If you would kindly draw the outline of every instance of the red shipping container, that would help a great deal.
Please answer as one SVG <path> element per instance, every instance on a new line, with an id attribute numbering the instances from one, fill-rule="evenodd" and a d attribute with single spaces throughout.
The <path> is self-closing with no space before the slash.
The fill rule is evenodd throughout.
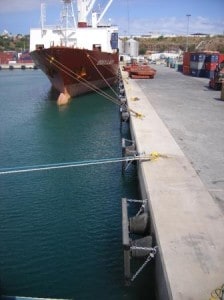
<path id="1" fill-rule="evenodd" d="M 188 52 L 184 52 L 183 61 L 183 65 L 186 66 L 190 66 L 190 54 L 192 53 Z"/>
<path id="2" fill-rule="evenodd" d="M 1 54 L 0 52 L 0 64 L 7 64 L 10 59 L 10 57 L 8 57 L 7 53 L 2 52 Z"/>
<path id="3" fill-rule="evenodd" d="M 209 62 L 208 62 L 206 63 L 205 64 L 205 70 L 210 71 L 214 71 L 216 68 L 218 64 L 219 63 L 211 62 L 213 63 Z"/>
<path id="4" fill-rule="evenodd" d="M 190 66 L 188 65 L 183 65 L 183 74 L 185 75 L 189 75 L 190 73 Z"/>
<path id="5" fill-rule="evenodd" d="M 24 64 L 24 65 L 33 63 L 33 60 L 18 60 L 18 63 Z"/>
<path id="6" fill-rule="evenodd" d="M 223 60 L 224 62 L 224 54 L 221 54 L 220 52 L 219 57 L 219 62 L 220 64 Z"/>

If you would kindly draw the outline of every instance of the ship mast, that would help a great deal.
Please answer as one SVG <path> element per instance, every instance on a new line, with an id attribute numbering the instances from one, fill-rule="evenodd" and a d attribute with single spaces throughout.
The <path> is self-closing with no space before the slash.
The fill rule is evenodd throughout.
<path id="1" fill-rule="evenodd" d="M 71 29 L 75 29 L 76 27 L 76 22 L 73 7 L 72 0 L 63 0 L 63 7 L 61 19 L 62 19 L 61 24 L 62 22 L 62 27 L 65 32 L 64 34 L 65 40 L 65 46 L 67 46 L 68 38 L 68 30 Z"/>
<path id="2" fill-rule="evenodd" d="M 76 23 L 75 18 L 73 7 L 72 0 L 63 0 L 62 20 L 62 24 L 63 28 L 74 28 L 76 27 Z"/>

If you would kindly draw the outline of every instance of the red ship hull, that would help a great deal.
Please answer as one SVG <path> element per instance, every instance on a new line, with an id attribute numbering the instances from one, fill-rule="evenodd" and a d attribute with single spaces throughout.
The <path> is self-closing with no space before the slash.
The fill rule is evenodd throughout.
<path id="1" fill-rule="evenodd" d="M 118 53 L 110 53 L 102 52 L 99 50 L 91 50 L 63 47 L 52 47 L 47 49 L 38 49 L 30 53 L 31 56 L 35 63 L 48 77 L 52 85 L 60 94 L 58 98 L 58 105 L 66 104 L 70 98 L 78 95 L 94 91 L 96 89 L 107 87 L 107 83 L 111 84 L 115 83 L 117 77 L 119 61 Z"/>

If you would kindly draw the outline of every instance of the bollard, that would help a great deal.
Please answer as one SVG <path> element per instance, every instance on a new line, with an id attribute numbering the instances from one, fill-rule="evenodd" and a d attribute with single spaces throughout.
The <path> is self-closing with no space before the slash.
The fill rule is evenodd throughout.
<path id="1" fill-rule="evenodd" d="M 120 96 L 119 101 L 120 99 L 121 105 L 126 105 L 127 103 L 127 98 L 123 96 Z"/>

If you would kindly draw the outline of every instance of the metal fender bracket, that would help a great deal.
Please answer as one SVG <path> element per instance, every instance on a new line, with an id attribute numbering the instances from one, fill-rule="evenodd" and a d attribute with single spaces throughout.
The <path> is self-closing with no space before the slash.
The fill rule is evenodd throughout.
<path id="1" fill-rule="evenodd" d="M 125 284 L 130 285 L 150 261 L 154 258 L 157 251 L 157 246 L 152 248 L 152 239 L 151 235 L 147 234 L 149 231 L 149 215 L 145 212 L 146 200 L 131 200 L 126 198 L 122 198 L 122 239 L 124 255 L 124 270 Z M 128 212 L 128 203 L 139 201 L 143 204 L 135 216 L 129 219 Z M 131 270 L 131 260 L 137 258 L 145 258 L 145 260 L 138 270 L 133 274 Z M 132 240 L 130 236 L 133 232 L 135 236 L 139 235 L 138 238 L 133 239 Z"/>
<path id="2" fill-rule="evenodd" d="M 134 141 L 125 139 L 126 138 L 122 138 L 122 157 L 133 157 L 137 155 L 138 155 L 136 148 L 136 145 Z M 128 160 L 122 162 L 122 173 L 123 173 L 127 170 L 130 165 L 135 163 L 135 161 L 126 159 Z"/>

